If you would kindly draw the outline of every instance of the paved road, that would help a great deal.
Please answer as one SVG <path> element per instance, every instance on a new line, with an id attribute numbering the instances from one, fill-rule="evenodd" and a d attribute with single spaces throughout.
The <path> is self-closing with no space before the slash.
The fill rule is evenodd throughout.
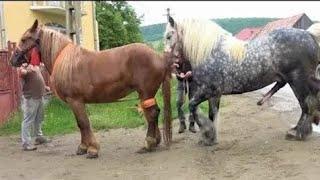
<path id="1" fill-rule="evenodd" d="M 269 101 L 265 102 L 267 105 L 274 109 L 278 111 L 284 112 L 293 111 L 299 111 L 299 114 L 301 111 L 299 105 L 299 103 L 294 94 L 292 90 L 288 84 L 287 84 L 269 99 Z M 256 99 L 259 100 L 262 96 L 264 94 L 268 92 L 275 84 L 275 83 L 272 84 L 266 87 L 256 91 L 252 94 L 256 95 Z M 313 130 L 316 132 L 320 133 L 320 127 L 318 126 L 313 125 Z"/>

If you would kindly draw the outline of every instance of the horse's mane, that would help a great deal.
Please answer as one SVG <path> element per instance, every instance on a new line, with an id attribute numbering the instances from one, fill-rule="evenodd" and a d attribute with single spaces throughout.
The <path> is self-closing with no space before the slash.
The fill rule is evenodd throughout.
<path id="1" fill-rule="evenodd" d="M 245 47 L 246 41 L 239 40 L 232 36 L 232 34 L 225 30 L 221 27 L 215 23 L 209 20 L 197 19 L 185 19 L 177 23 L 178 32 L 182 32 L 182 39 L 184 51 L 186 56 L 191 63 L 195 65 L 198 65 L 207 59 L 214 48 L 215 50 L 220 45 L 224 51 L 228 54 L 235 60 L 242 60 L 244 56 L 245 52 Z M 222 44 L 219 44 L 220 41 Z"/>
<path id="2" fill-rule="evenodd" d="M 71 39 L 65 35 L 54 30 L 45 27 L 41 27 L 42 35 L 40 39 L 41 59 L 46 62 L 47 66 L 52 70 L 53 66 L 55 66 L 55 73 L 58 73 L 60 78 L 56 78 L 55 81 L 59 83 L 67 84 L 72 81 L 72 73 L 74 69 L 77 65 L 80 60 L 80 46 L 75 45 L 67 52 L 62 54 L 61 58 L 58 63 L 55 60 L 62 50 L 64 48 L 70 43 L 72 43 Z"/>

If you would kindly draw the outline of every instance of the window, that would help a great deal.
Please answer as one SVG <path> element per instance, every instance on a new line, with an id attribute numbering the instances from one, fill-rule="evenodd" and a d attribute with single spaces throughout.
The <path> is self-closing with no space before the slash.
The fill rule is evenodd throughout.
<path id="1" fill-rule="evenodd" d="M 67 32 L 66 33 L 66 29 L 63 25 L 56 23 L 52 22 L 50 23 L 46 23 L 45 26 L 49 28 L 57 31 L 61 33 L 66 34 Z"/>

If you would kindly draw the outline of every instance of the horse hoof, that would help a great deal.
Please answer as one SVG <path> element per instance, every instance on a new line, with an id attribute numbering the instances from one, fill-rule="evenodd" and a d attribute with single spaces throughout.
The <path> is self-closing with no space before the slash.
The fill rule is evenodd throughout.
<path id="1" fill-rule="evenodd" d="M 302 137 L 301 137 L 297 135 L 297 131 L 293 129 L 289 129 L 291 130 L 287 131 L 287 133 L 285 137 L 286 140 L 294 141 L 295 140 L 302 140 Z"/>
<path id="2" fill-rule="evenodd" d="M 76 155 L 82 155 L 87 154 L 87 148 L 83 147 L 80 145 L 79 146 L 76 152 Z"/>
<path id="3" fill-rule="evenodd" d="M 149 149 L 145 147 L 143 147 L 137 151 L 136 152 L 136 153 L 141 154 L 152 152 L 152 149 Z"/>
<path id="4" fill-rule="evenodd" d="M 184 133 L 184 132 L 186 128 L 186 127 L 185 123 L 181 123 L 179 129 L 178 133 L 181 134 L 179 133 Z"/>
<path id="5" fill-rule="evenodd" d="M 218 143 L 216 139 L 202 139 L 204 138 L 200 139 L 198 142 L 198 145 L 203 146 L 212 146 L 218 144 Z"/>
<path id="6" fill-rule="evenodd" d="M 198 145 L 202 146 L 203 144 L 204 146 L 204 141 L 203 140 L 199 140 L 198 143 Z"/>
<path id="7" fill-rule="evenodd" d="M 161 142 L 161 136 L 160 138 L 156 138 L 156 146 L 158 146 Z"/>
<path id="8" fill-rule="evenodd" d="M 98 153 L 88 153 L 86 157 L 88 159 L 93 159 L 98 158 Z"/>
<path id="9" fill-rule="evenodd" d="M 89 147 L 87 151 L 87 158 L 90 159 L 97 158 L 98 156 L 98 150 L 97 149 L 93 147 Z"/>
<path id="10" fill-rule="evenodd" d="M 197 132 L 194 126 L 189 126 L 189 131 L 193 133 L 196 133 Z"/>
<path id="11" fill-rule="evenodd" d="M 217 142 L 213 141 L 205 141 L 201 140 L 197 143 L 201 146 L 212 146 L 218 144 Z"/>
<path id="12" fill-rule="evenodd" d="M 149 136 L 147 138 L 146 136 L 145 142 L 145 146 L 147 149 L 151 149 L 157 146 L 157 139 Z"/>

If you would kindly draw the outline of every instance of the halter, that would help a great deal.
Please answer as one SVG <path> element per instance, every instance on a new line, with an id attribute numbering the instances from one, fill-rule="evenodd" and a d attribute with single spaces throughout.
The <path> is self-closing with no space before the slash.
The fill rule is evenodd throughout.
<path id="1" fill-rule="evenodd" d="M 179 66 L 184 64 L 185 62 L 185 57 L 183 53 L 183 47 L 180 48 L 182 49 L 178 49 L 178 54 L 175 54 L 175 49 L 178 43 L 182 43 L 182 40 L 180 38 L 177 27 L 175 29 L 177 33 L 177 41 L 173 44 L 171 54 L 170 52 L 171 57 L 178 59 Z M 188 79 L 184 79 L 182 80 L 183 82 L 183 93 L 189 94 L 189 83 Z M 186 89 L 186 93 L 185 91 Z"/>
<path id="2" fill-rule="evenodd" d="M 180 55 L 184 53 L 180 52 L 181 50 L 182 52 L 183 47 L 180 51 L 180 48 L 178 52 L 180 53 L 176 54 L 178 55 L 174 54 L 175 49 L 177 45 L 180 40 L 180 36 L 179 35 L 178 30 L 176 27 L 175 29 L 177 33 L 177 41 L 173 44 L 171 53 L 173 57 L 174 57 L 180 60 L 182 59 L 182 55 Z"/>
<path id="3" fill-rule="evenodd" d="M 38 29 L 40 28 L 36 29 L 36 38 L 32 38 L 32 41 L 33 39 L 35 43 L 31 46 L 26 49 L 22 50 L 20 46 L 18 44 L 16 47 L 15 52 L 19 53 L 21 53 L 20 56 L 23 56 L 25 60 L 27 60 L 28 65 L 30 63 L 30 59 L 28 63 L 28 57 L 27 59 L 26 55 L 29 51 L 35 47 L 38 47 L 40 50 L 40 40 L 39 35 L 40 37 L 39 33 L 40 35 L 40 29 Z M 18 49 L 18 52 L 17 51 Z M 40 55 L 41 57 L 41 54 Z M 41 58 L 40 59 L 41 61 Z"/>
<path id="4" fill-rule="evenodd" d="M 36 43 L 35 44 L 31 46 L 26 49 L 22 50 L 19 45 L 17 47 L 16 45 L 16 50 L 18 50 L 19 54 L 20 52 L 22 56 L 27 60 L 29 59 L 26 57 L 26 55 L 29 51 L 35 47 L 39 47 L 40 46 L 40 42 L 38 38 L 36 39 L 35 40 Z M 29 62 L 27 63 L 30 63 L 30 59 Z"/>

